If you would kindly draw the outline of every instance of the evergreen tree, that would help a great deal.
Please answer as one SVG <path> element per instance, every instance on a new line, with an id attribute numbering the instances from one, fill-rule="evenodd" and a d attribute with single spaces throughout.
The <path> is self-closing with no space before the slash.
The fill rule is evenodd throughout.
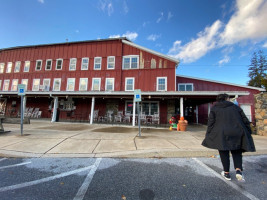
<path id="1" fill-rule="evenodd" d="M 267 64 L 266 57 L 263 53 L 263 51 L 259 50 L 261 51 L 255 52 L 254 51 L 253 56 L 251 60 L 251 64 L 249 66 L 249 72 L 248 76 L 250 77 L 248 84 L 250 86 L 256 87 L 263 88 L 267 89 Z"/>

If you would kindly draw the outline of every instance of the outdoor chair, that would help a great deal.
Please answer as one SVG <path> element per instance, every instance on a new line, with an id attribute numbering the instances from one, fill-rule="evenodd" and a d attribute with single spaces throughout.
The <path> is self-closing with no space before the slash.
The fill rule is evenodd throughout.
<path id="1" fill-rule="evenodd" d="M 157 112 L 155 112 L 153 116 L 152 114 L 152 124 L 159 124 L 160 120 L 159 119 L 159 113 Z"/>
<path id="2" fill-rule="evenodd" d="M 117 115 L 114 116 L 114 122 L 122 122 L 123 115 L 123 111 L 119 111 L 118 110 Z"/>
<path id="3" fill-rule="evenodd" d="M 130 123 L 131 113 L 132 112 L 126 112 L 124 117 L 123 118 L 123 122 L 125 123 L 129 122 L 127 123 Z"/>

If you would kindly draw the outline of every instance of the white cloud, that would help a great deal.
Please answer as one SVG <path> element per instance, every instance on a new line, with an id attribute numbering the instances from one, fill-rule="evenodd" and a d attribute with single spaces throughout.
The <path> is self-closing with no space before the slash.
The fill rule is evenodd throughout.
<path id="1" fill-rule="evenodd" d="M 161 11 L 160 16 L 157 20 L 156 22 L 159 23 L 163 18 L 164 13 L 162 12 Z"/>
<path id="2" fill-rule="evenodd" d="M 230 61 L 230 57 L 226 55 L 227 56 L 223 56 L 225 57 L 217 63 L 220 65 L 230 62 L 228 61 Z"/>
<path id="3" fill-rule="evenodd" d="M 152 34 L 148 36 L 147 39 L 147 40 L 156 41 L 161 35 Z"/>
<path id="4" fill-rule="evenodd" d="M 265 42 L 262 47 L 267 48 L 267 42 Z"/>
<path id="5" fill-rule="evenodd" d="M 110 1 L 112 0 L 100 0 L 99 3 L 99 4 L 98 8 L 102 11 L 108 14 L 108 16 L 112 16 L 111 15 L 114 11 L 112 2 Z"/>
<path id="6" fill-rule="evenodd" d="M 172 48 L 170 49 L 168 54 L 178 59 L 182 59 L 185 63 L 193 62 L 205 55 L 207 52 L 215 48 L 216 46 L 216 40 L 218 36 L 218 33 L 222 25 L 221 21 L 217 20 L 218 21 L 214 22 L 212 26 L 208 27 L 206 27 L 204 31 L 199 33 L 198 34 L 198 38 L 194 39 L 190 42 L 183 46 L 181 45 L 181 41 L 175 41 Z"/>
<path id="7" fill-rule="evenodd" d="M 168 15 L 167 20 L 169 21 L 173 16 L 174 15 L 170 12 L 168 12 Z"/>
<path id="8" fill-rule="evenodd" d="M 113 38 L 126 37 L 130 40 L 134 41 L 138 36 L 138 33 L 134 32 L 127 31 L 125 34 L 119 35 L 121 34 L 114 35 L 110 35 L 109 38 Z"/>
<path id="9" fill-rule="evenodd" d="M 38 2 L 44 4 L 44 0 L 38 0 Z"/>
<path id="10" fill-rule="evenodd" d="M 128 6 L 127 5 L 126 1 L 124 1 L 123 4 L 123 10 L 125 14 L 127 14 L 129 10 Z"/>

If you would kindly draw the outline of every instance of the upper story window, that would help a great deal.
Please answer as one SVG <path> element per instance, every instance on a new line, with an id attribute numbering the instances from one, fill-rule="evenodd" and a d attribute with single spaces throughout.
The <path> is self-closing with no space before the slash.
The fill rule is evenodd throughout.
<path id="1" fill-rule="evenodd" d="M 40 83 L 40 79 L 33 79 L 32 91 L 39 91 Z"/>
<path id="2" fill-rule="evenodd" d="M 21 63 L 22 62 L 18 61 L 15 63 L 15 67 L 14 71 L 15 73 L 20 72 L 20 69 Z"/>
<path id="3" fill-rule="evenodd" d="M 88 79 L 89 78 L 80 78 L 79 89 L 79 91 L 87 91 Z"/>
<path id="4" fill-rule="evenodd" d="M 42 60 L 37 60 L 36 63 L 36 70 L 35 68 L 36 71 L 40 71 L 42 66 Z"/>
<path id="5" fill-rule="evenodd" d="M 74 91 L 75 87 L 75 78 L 68 78 L 67 81 L 67 86 L 66 91 Z"/>
<path id="6" fill-rule="evenodd" d="M 43 79 L 43 91 L 50 91 L 50 79 Z"/>
<path id="7" fill-rule="evenodd" d="M 61 78 L 57 78 L 55 79 L 54 80 L 53 87 L 53 91 L 60 91 L 61 83 Z"/>
<path id="8" fill-rule="evenodd" d="M 76 58 L 72 58 L 70 59 L 69 70 L 72 71 L 76 70 L 76 65 L 77 59 Z"/>
<path id="9" fill-rule="evenodd" d="M 63 59 L 57 59 L 56 64 L 56 70 L 61 70 L 63 65 Z"/>
<path id="10" fill-rule="evenodd" d="M 179 83 L 178 86 L 178 91 L 193 91 L 193 83 Z"/>
<path id="11" fill-rule="evenodd" d="M 101 70 L 102 57 L 95 57 L 94 60 L 94 69 L 97 70 Z"/>
<path id="12" fill-rule="evenodd" d="M 114 91 L 114 78 L 106 78 L 106 82 L 105 89 L 107 91 Z"/>
<path id="13" fill-rule="evenodd" d="M 89 58 L 82 58 L 81 70 L 88 70 L 89 60 Z"/>
<path id="14" fill-rule="evenodd" d="M 47 59 L 46 61 L 46 65 L 45 70 L 51 70 L 52 68 L 52 59 Z"/>
<path id="15" fill-rule="evenodd" d="M 123 56 L 123 69 L 138 69 L 139 67 L 139 56 L 135 55 L 131 55 L 133 56 Z"/>
<path id="16" fill-rule="evenodd" d="M 96 91 L 100 91 L 101 82 L 101 78 L 93 78 L 92 81 L 92 90 Z"/>
<path id="17" fill-rule="evenodd" d="M 157 77 L 157 91 L 167 91 L 167 77 Z"/>
<path id="18" fill-rule="evenodd" d="M 108 57 L 107 58 L 107 69 L 115 69 L 115 56 L 110 56 Z"/>
<path id="19" fill-rule="evenodd" d="M 18 79 L 13 79 L 12 82 L 11 91 L 17 91 L 18 89 Z"/>
<path id="20" fill-rule="evenodd" d="M 28 83 L 28 79 L 23 79 L 20 81 L 22 82 L 20 83 L 25 85 L 25 91 L 27 91 Z"/>
<path id="21" fill-rule="evenodd" d="M 6 68 L 6 73 L 11 73 L 12 69 L 12 62 L 8 62 L 7 69 Z"/>
<path id="22" fill-rule="evenodd" d="M 29 72 L 30 68 L 30 61 L 25 61 L 24 68 L 24 72 Z"/>
<path id="23" fill-rule="evenodd" d="M 125 91 L 134 91 L 134 78 L 126 78 L 125 81 Z"/>
<path id="24" fill-rule="evenodd" d="M 4 73 L 4 66 L 5 64 L 4 63 L 0 63 L 0 73 Z"/>
<path id="25" fill-rule="evenodd" d="M 8 91 L 9 89 L 10 80 L 4 80 L 3 89 L 3 91 Z"/>

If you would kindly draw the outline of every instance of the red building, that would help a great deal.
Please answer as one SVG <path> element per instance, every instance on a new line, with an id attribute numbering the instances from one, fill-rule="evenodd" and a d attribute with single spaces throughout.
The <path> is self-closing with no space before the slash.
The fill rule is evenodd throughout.
<path id="1" fill-rule="evenodd" d="M 26 46 L 0 49 L 0 114 L 7 116 L 15 117 L 20 115 L 20 99 L 17 92 L 19 84 L 24 84 L 26 88 L 26 94 L 24 100 L 25 116 L 32 117 L 52 118 L 52 121 L 63 121 L 68 120 L 97 122 L 126 123 L 136 124 L 136 104 L 133 103 L 135 90 L 139 88 L 142 92 L 142 101 L 140 105 L 142 123 L 151 124 L 166 124 L 171 116 L 175 114 L 180 115 L 196 112 L 196 106 L 214 101 L 217 94 L 221 92 L 227 92 L 233 97 L 247 95 L 251 98 L 249 88 L 245 86 L 241 89 L 233 86 L 233 90 L 225 86 L 225 91 L 207 86 L 198 89 L 197 79 L 189 79 L 193 84 L 193 90 L 187 91 L 190 86 L 185 85 L 185 89 L 181 91 L 182 83 L 187 83 L 185 78 L 180 77 L 175 74 L 179 61 L 173 58 L 135 44 L 125 38 L 86 41 Z M 199 115 L 187 115 L 194 123 Z M 208 80 L 207 85 L 212 84 Z"/>

